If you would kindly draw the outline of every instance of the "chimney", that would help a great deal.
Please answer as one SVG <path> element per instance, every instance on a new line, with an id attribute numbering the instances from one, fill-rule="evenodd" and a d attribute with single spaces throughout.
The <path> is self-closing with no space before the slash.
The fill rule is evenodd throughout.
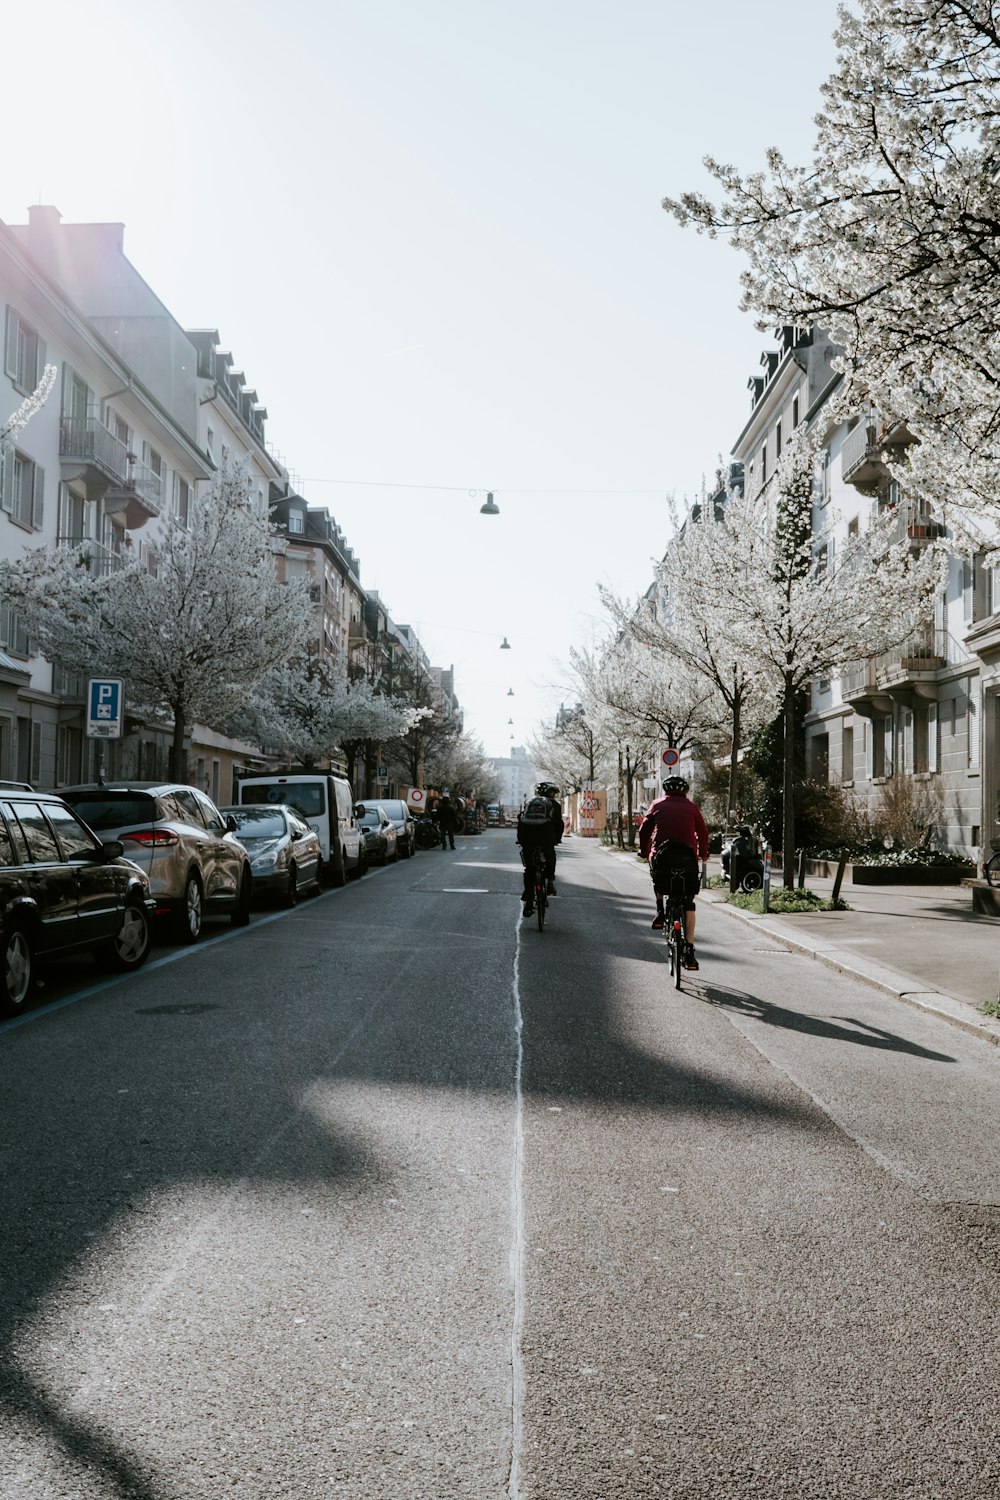
<path id="1" fill-rule="evenodd" d="M 59 229 L 61 214 L 54 206 L 37 204 L 29 206 L 28 246 L 30 253 L 43 269 L 58 280 L 59 252 Z"/>

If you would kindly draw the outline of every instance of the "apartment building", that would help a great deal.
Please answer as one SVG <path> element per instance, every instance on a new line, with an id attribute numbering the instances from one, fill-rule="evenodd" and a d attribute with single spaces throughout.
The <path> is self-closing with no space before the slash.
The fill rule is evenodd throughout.
<path id="1" fill-rule="evenodd" d="M 839 782 L 861 802 L 875 809 L 892 793 L 904 793 L 927 812 L 938 844 L 977 860 L 1000 829 L 1000 711 L 1000 588 L 984 557 L 950 557 L 945 582 L 928 617 L 909 638 L 890 651 L 845 664 L 839 675 L 814 682 L 805 723 L 807 773 L 811 778 Z M 832 568 L 843 545 L 875 516 L 891 513 L 899 541 L 916 550 L 944 537 L 943 520 L 902 492 L 890 471 L 893 455 L 914 439 L 902 424 L 887 425 L 873 408 L 842 421 L 830 415 L 830 401 L 840 381 L 832 366 L 837 348 L 817 330 L 778 329 L 779 347 L 762 355 L 763 373 L 750 381 L 751 414 L 732 451 L 744 466 L 749 493 L 765 500 L 784 437 L 803 420 L 822 443 L 813 510 L 815 566 Z"/>

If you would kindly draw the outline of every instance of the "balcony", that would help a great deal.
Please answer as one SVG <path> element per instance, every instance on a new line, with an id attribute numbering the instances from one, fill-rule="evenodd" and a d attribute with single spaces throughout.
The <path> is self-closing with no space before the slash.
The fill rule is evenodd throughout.
<path id="1" fill-rule="evenodd" d="M 128 469 L 124 484 L 114 485 L 107 490 L 104 496 L 105 514 L 129 530 L 136 530 L 160 514 L 162 487 L 161 477 L 129 452 L 126 456 Z"/>
<path id="2" fill-rule="evenodd" d="M 60 422 L 60 450 L 61 476 L 64 482 L 79 480 L 83 482 L 88 500 L 100 500 L 113 486 L 123 490 L 129 479 L 129 459 L 127 446 L 94 417 L 74 418 L 63 417 Z"/>
<path id="3" fill-rule="evenodd" d="M 107 577 L 123 568 L 124 559 L 121 553 L 100 543 L 92 538 L 60 537 L 57 543 L 58 547 L 78 553 L 79 565 L 95 578 Z"/>
<path id="4" fill-rule="evenodd" d="M 851 704 L 857 713 L 867 717 L 892 712 L 895 702 L 912 707 L 917 700 L 936 701 L 938 697 L 938 674 L 943 667 L 960 663 L 968 658 L 968 652 L 944 629 L 928 625 L 919 628 L 898 645 L 886 652 L 848 664 L 840 674 L 842 701 Z"/>
<path id="5" fill-rule="evenodd" d="M 841 473 L 845 482 L 868 494 L 878 494 L 890 477 L 886 450 L 901 449 L 913 441 L 913 436 L 903 423 L 888 424 L 882 421 L 874 414 L 869 414 L 858 423 L 845 438 L 841 451 Z"/>

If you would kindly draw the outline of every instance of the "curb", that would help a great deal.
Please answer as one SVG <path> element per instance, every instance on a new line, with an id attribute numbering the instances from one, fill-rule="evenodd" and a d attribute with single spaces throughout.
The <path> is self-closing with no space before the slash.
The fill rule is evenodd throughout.
<path id="1" fill-rule="evenodd" d="M 912 977 L 879 963 L 862 964 L 856 956 L 834 946 L 820 947 L 804 942 L 776 925 L 777 919 L 746 912 L 729 904 L 719 892 L 707 890 L 700 893 L 699 900 L 765 933 L 787 949 L 812 959 L 835 971 L 899 1000 L 913 1008 L 941 1019 L 995 1046 L 1000 1046 L 1000 1021 L 982 1014 L 970 1003 L 941 991 L 927 991 Z M 634 853 L 602 847 L 604 851 L 637 864 Z"/>

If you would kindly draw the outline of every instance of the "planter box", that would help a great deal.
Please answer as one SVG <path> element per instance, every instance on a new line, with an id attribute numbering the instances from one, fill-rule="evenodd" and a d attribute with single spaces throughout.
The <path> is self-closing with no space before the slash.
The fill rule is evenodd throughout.
<path id="1" fill-rule="evenodd" d="M 973 864 L 961 865 L 955 864 L 917 866 L 869 866 L 849 863 L 845 867 L 845 880 L 855 884 L 878 885 L 958 885 L 976 875 L 976 868 Z M 835 878 L 838 864 L 828 861 L 806 861 L 806 874 L 818 877 Z"/>

